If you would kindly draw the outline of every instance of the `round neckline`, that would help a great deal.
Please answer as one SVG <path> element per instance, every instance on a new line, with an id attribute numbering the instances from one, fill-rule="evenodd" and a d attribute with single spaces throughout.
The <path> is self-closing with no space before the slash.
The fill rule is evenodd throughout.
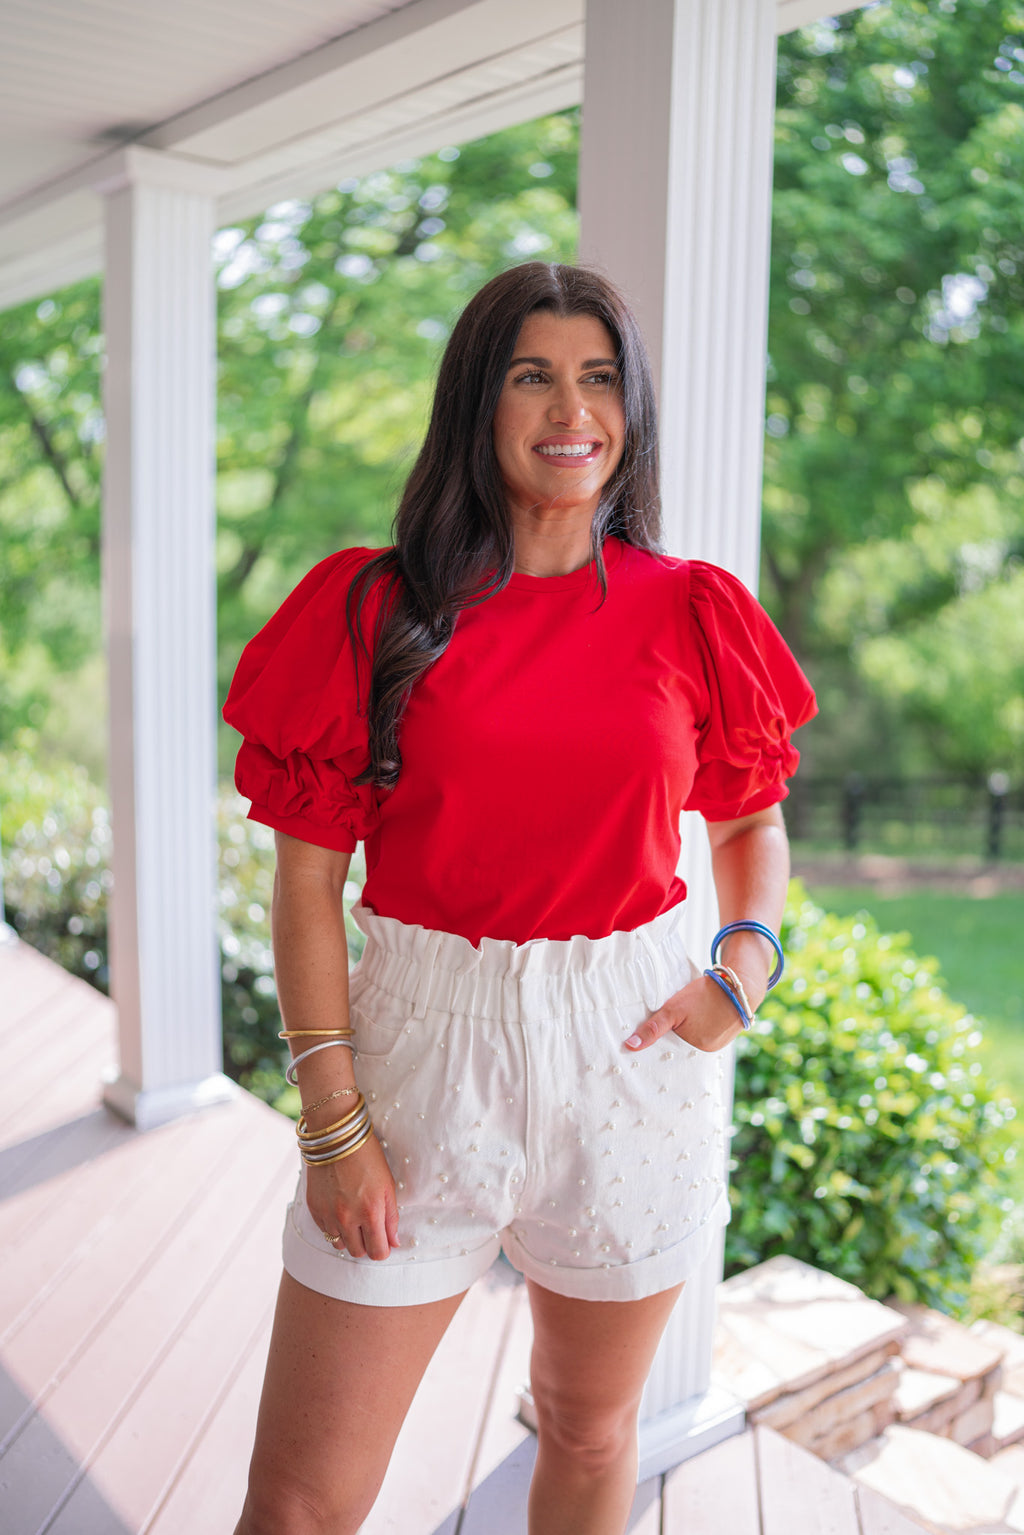
<path id="1" fill-rule="evenodd" d="M 595 562 L 591 560 L 579 569 L 563 575 L 545 577 L 518 572 L 512 574 L 505 589 L 509 589 L 537 594 L 562 592 L 581 587 L 597 579 Z M 621 558 L 622 544 L 616 537 L 610 536 L 604 540 L 603 553 L 606 570 L 610 572 Z"/>

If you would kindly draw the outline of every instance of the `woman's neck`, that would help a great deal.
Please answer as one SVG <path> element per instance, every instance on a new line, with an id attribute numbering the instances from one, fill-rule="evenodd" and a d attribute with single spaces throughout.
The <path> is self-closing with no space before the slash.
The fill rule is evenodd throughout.
<path id="1" fill-rule="evenodd" d="M 591 519 L 589 515 L 585 520 L 569 519 L 552 523 L 517 518 L 514 525 L 515 572 L 538 577 L 554 577 L 570 574 L 588 564 L 592 558 L 591 536 Z"/>

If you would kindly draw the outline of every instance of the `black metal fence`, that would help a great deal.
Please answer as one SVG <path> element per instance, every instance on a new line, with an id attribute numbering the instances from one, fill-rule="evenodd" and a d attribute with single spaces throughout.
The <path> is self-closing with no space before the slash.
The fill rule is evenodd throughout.
<path id="1" fill-rule="evenodd" d="M 908 780 L 876 779 L 852 773 L 843 778 L 798 777 L 791 786 L 791 795 L 784 809 L 791 839 L 817 848 L 924 857 L 974 857 L 987 861 L 1024 859 L 1024 784 L 1013 785 L 1006 774 L 994 774 L 987 780 L 925 778 Z"/>

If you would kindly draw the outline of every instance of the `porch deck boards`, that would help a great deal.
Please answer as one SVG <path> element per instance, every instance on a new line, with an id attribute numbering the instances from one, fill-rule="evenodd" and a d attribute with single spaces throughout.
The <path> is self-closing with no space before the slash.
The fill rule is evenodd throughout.
<path id="1" fill-rule="evenodd" d="M 108 1000 L 22 943 L 0 944 L 0 1035 L 5 1047 L 5 1107 L 0 1143 L 0 1526 L 10 1535 L 230 1535 L 241 1502 L 278 1275 L 280 1218 L 297 1170 L 290 1124 L 250 1096 L 140 1136 L 98 1105 L 101 1072 L 113 1059 L 114 1010 Z M 530 1328 L 525 1289 L 509 1269 L 500 1265 L 469 1294 L 426 1375 L 365 1535 L 522 1535 L 534 1440 L 514 1418 L 516 1389 L 527 1377 Z M 635 1535 L 904 1535 L 911 1530 L 853 1484 L 769 1431 L 741 1435 L 639 1489 L 630 1528 Z"/>

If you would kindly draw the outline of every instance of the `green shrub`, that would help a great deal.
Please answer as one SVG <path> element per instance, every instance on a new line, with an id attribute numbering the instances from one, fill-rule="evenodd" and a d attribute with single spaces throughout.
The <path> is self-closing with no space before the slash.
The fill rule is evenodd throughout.
<path id="1" fill-rule="evenodd" d="M 726 1246 L 727 1269 L 731 1273 L 779 1253 L 788 1253 L 849 1280 L 876 1298 L 892 1294 L 956 1310 L 965 1306 L 971 1271 L 996 1233 L 1009 1141 L 1003 1127 L 1014 1111 L 987 1088 L 976 1052 L 981 1036 L 976 1020 L 946 996 L 937 978 L 937 963 L 912 954 L 906 935 L 881 935 L 872 919 L 829 917 L 794 883 L 783 932 L 788 958 L 786 976 L 762 1006 L 755 1028 L 739 1042 L 732 1151 L 732 1218 Z"/>
<path id="2" fill-rule="evenodd" d="M 70 764 L 48 771 L 36 766 L 26 751 L 0 754 L 0 846 L 3 852 L 4 899 L 7 921 L 28 943 L 104 992 L 109 986 L 106 904 L 112 880 L 109 867 L 111 832 L 105 798 L 80 767 Z"/>
<path id="3" fill-rule="evenodd" d="M 222 989 L 222 1025 L 225 1072 L 273 1104 L 285 1089 L 283 1073 L 288 1051 L 276 1035 L 281 1027 L 278 1012 L 269 919 L 275 861 L 273 831 L 245 819 L 243 802 L 233 791 L 219 795 L 217 809 L 218 861 L 218 926 L 220 941 Z"/>

